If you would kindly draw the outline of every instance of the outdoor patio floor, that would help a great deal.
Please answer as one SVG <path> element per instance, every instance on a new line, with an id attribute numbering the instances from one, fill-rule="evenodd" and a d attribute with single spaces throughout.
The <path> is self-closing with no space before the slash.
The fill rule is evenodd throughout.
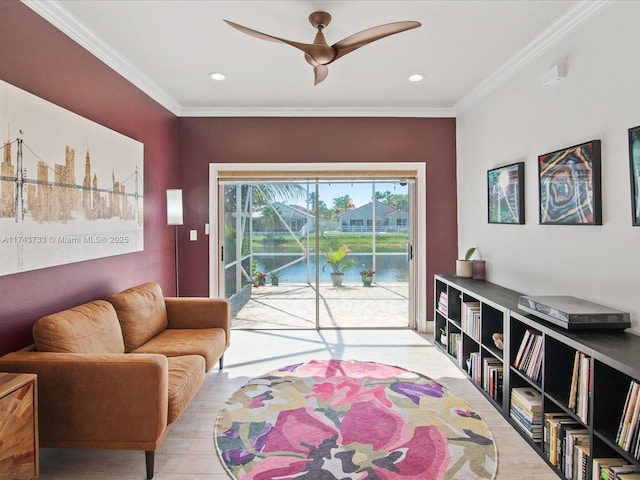
<path id="1" fill-rule="evenodd" d="M 319 316 L 321 328 L 408 328 L 409 308 L 408 283 L 382 284 L 375 283 L 370 287 L 353 284 L 348 284 L 338 287 L 327 284 L 319 286 Z M 282 283 L 277 286 L 266 285 L 252 288 L 250 298 L 244 306 L 235 305 L 234 310 L 238 310 L 232 317 L 231 325 L 232 329 L 290 329 L 294 328 L 315 329 L 316 289 L 307 283 Z"/>

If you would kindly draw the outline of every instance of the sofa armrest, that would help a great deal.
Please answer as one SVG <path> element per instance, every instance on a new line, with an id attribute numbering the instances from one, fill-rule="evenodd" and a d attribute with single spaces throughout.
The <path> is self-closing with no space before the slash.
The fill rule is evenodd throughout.
<path id="1" fill-rule="evenodd" d="M 165 435 L 167 427 L 168 403 L 168 364 L 165 356 L 156 354 L 85 354 L 40 352 L 22 350 L 0 357 L 0 371 L 36 373 L 38 381 L 39 429 L 42 446 L 83 446 L 97 448 L 126 448 L 152 450 Z"/>
<path id="2" fill-rule="evenodd" d="M 229 345 L 230 333 L 230 306 L 229 301 L 225 299 L 198 297 L 165 297 L 165 303 L 167 312 L 168 328 L 190 329 L 191 328 L 220 328 L 225 331 L 227 347 Z"/>

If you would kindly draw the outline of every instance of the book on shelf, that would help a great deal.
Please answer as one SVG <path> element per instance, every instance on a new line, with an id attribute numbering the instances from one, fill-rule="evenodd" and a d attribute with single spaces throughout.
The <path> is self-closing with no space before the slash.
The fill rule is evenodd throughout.
<path id="1" fill-rule="evenodd" d="M 502 398 L 503 374 L 503 364 L 502 360 L 495 357 L 490 356 L 483 359 L 483 389 L 489 396 L 491 398 L 496 400 Z"/>
<path id="2" fill-rule="evenodd" d="M 543 338 L 541 334 L 528 329 L 524 333 L 523 338 L 515 358 L 513 365 L 516 369 L 520 371 L 533 380 L 539 382 L 541 375 L 541 370 L 543 354 Z"/>
<path id="3" fill-rule="evenodd" d="M 617 476 L 618 480 L 640 480 L 640 473 L 619 473 Z"/>
<path id="4" fill-rule="evenodd" d="M 562 469 L 566 478 L 574 479 L 577 475 L 573 473 L 575 445 L 590 445 L 590 435 L 588 430 L 583 427 L 579 427 L 577 428 L 569 428 L 565 430 L 564 448 L 563 455 L 563 467 Z"/>
<path id="5" fill-rule="evenodd" d="M 481 383 L 481 359 L 480 352 L 470 352 L 467 367 L 467 374 L 471 377 L 472 381 L 478 385 L 482 384 Z"/>
<path id="6" fill-rule="evenodd" d="M 584 428 L 584 426 L 580 423 L 571 418 L 559 419 L 557 424 L 556 439 L 555 438 L 556 446 L 556 466 L 563 474 L 565 470 L 565 463 L 566 441 L 567 440 L 566 431 L 572 429 Z"/>
<path id="7" fill-rule="evenodd" d="M 535 441 L 542 441 L 542 401 L 541 394 L 535 389 L 528 387 L 517 387 L 511 389 L 510 406 L 510 416 L 522 429 L 527 435 Z"/>
<path id="8" fill-rule="evenodd" d="M 608 473 L 608 480 L 620 480 L 620 475 L 627 474 L 636 473 L 640 473 L 640 467 L 635 465 L 628 464 L 626 465 L 616 465 L 607 467 Z"/>
<path id="9" fill-rule="evenodd" d="M 619 457 L 597 457 L 592 459 L 592 475 L 591 480 L 606 480 L 608 477 L 608 467 L 614 465 L 627 465 L 628 463 L 623 459 Z"/>
<path id="10" fill-rule="evenodd" d="M 569 393 L 568 408 L 574 412 L 583 422 L 587 423 L 588 419 L 588 410 L 590 391 L 590 380 L 591 358 L 581 352 L 576 351 L 574 355 L 573 369 Z"/>
<path id="11" fill-rule="evenodd" d="M 461 334 L 456 332 L 449 333 L 448 342 L 448 353 L 457 359 L 459 359 L 459 355 L 461 351 Z"/>
<path id="12" fill-rule="evenodd" d="M 574 446 L 573 461 L 573 478 L 576 480 L 591 480 L 592 476 L 591 468 L 592 464 L 590 453 L 590 445 L 584 444 L 579 444 Z"/>
<path id="13" fill-rule="evenodd" d="M 461 326 L 462 330 L 476 340 L 480 340 L 481 334 L 481 323 L 480 302 L 474 301 L 466 301 L 462 303 L 461 320 Z"/>
<path id="14" fill-rule="evenodd" d="M 616 442 L 622 449 L 631 453 L 637 458 L 639 439 L 639 431 L 638 424 L 640 412 L 640 384 L 632 380 L 630 383 L 617 432 L 616 438 Z"/>
<path id="15" fill-rule="evenodd" d="M 560 420 L 567 420 L 571 418 L 566 413 L 554 412 L 549 412 L 544 414 L 543 447 L 543 452 L 551 465 L 557 466 L 557 446 L 558 424 Z"/>
<path id="16" fill-rule="evenodd" d="M 443 316 L 448 317 L 448 294 L 446 290 L 441 292 L 439 296 L 437 309 Z"/>

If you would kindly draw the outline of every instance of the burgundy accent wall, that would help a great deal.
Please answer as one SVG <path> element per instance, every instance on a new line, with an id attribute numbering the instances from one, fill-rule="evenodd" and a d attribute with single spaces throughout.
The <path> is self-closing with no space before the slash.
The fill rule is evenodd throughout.
<path id="1" fill-rule="evenodd" d="M 0 277 L 0 355 L 31 344 L 31 326 L 40 316 L 108 295 L 145 281 L 158 281 L 167 295 L 175 292 L 173 230 L 166 225 L 166 189 L 178 187 L 178 118 L 17 0 L 3 0 L 0 4 L 0 79 L 129 137 L 144 143 L 144 251 Z M 3 124 L 0 128 L 0 140 L 4 141 L 8 126 Z M 11 126 L 13 132 L 20 126 Z"/>
<path id="2" fill-rule="evenodd" d="M 418 213 L 427 217 L 427 281 L 428 315 L 432 320 L 433 290 L 433 274 L 438 273 L 453 273 L 457 250 L 457 219 L 455 119 L 449 118 L 180 118 L 180 172 L 185 204 L 185 223 L 179 231 L 179 253 L 180 295 L 209 296 L 209 263 L 208 238 L 204 234 L 204 225 L 209 222 L 209 163 L 294 163 L 298 162 L 323 164 L 329 171 L 333 162 L 424 162 L 426 166 L 427 191 L 427 204 L 419 206 Z M 198 241 L 189 241 L 189 232 L 192 228 L 198 230 Z"/>

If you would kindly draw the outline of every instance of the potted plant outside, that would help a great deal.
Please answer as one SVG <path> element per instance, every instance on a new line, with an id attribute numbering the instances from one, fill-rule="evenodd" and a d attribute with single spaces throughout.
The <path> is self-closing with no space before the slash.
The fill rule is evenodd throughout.
<path id="1" fill-rule="evenodd" d="M 259 271 L 255 273 L 254 284 L 254 286 L 265 286 L 266 282 L 266 274 Z"/>
<path id="2" fill-rule="evenodd" d="M 271 285 L 274 286 L 278 286 L 279 284 L 279 280 L 280 276 L 278 272 L 273 271 L 271 272 L 270 273 Z"/>
<path id="3" fill-rule="evenodd" d="M 324 254 L 325 260 L 326 260 L 322 268 L 323 271 L 328 264 L 331 268 L 331 278 L 333 286 L 341 286 L 345 270 L 350 267 L 355 263 L 355 260 L 346 258 L 351 251 L 347 245 L 343 245 L 336 250 L 332 250 Z"/>
<path id="4" fill-rule="evenodd" d="M 471 278 L 473 275 L 473 264 L 471 258 L 476 251 L 476 247 L 472 247 L 467 250 L 465 254 L 464 259 L 460 259 L 456 260 L 456 276 L 464 278 Z"/>
<path id="5" fill-rule="evenodd" d="M 362 282 L 364 287 L 370 287 L 372 284 L 375 273 L 375 271 L 369 269 L 365 269 L 360 272 Z"/>

